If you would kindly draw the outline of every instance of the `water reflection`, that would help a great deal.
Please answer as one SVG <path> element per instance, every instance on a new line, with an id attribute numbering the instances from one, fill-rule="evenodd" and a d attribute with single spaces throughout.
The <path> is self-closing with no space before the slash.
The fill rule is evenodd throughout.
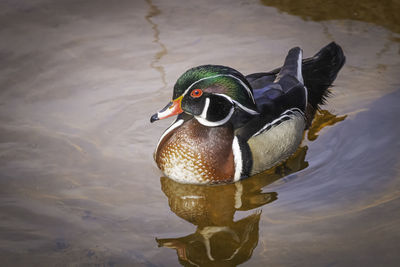
<path id="1" fill-rule="evenodd" d="M 168 202 L 171 209 L 176 215 L 196 226 L 196 231 L 190 235 L 161 239 L 156 239 L 159 246 L 176 249 L 179 260 L 183 265 L 208 266 L 235 265 L 240 264 L 250 259 L 252 253 L 258 242 L 259 235 L 258 231 L 261 211 L 257 211 L 242 219 L 235 221 L 234 217 L 237 211 L 247 211 L 259 208 L 276 200 L 277 192 L 263 192 L 263 188 L 269 184 L 288 174 L 304 169 L 308 164 L 305 159 L 307 149 L 305 145 L 299 149 L 295 155 L 283 164 L 264 173 L 234 184 L 211 186 L 181 184 L 165 177 L 161 178 L 162 190 L 168 198 Z"/>
<path id="2" fill-rule="evenodd" d="M 281 164 L 260 174 L 233 184 L 208 186 L 200 185 L 181 184 L 165 177 L 161 177 L 161 187 L 168 200 L 169 207 L 176 215 L 197 227 L 195 232 L 185 236 L 166 238 L 156 238 L 158 245 L 176 250 L 179 262 L 183 265 L 188 266 L 234 266 L 247 261 L 251 258 L 253 251 L 257 245 L 259 237 L 259 226 L 261 211 L 257 209 L 276 200 L 279 195 L 275 192 L 264 192 L 263 188 L 283 177 L 302 170 L 308 167 L 308 163 L 305 159 L 308 147 L 302 145 L 293 156 Z M 347 116 L 336 116 L 325 110 L 317 111 L 315 119 L 308 132 L 308 140 L 315 140 L 320 130 L 327 126 L 333 125 L 344 120 Z M 256 210 L 244 218 L 235 220 L 236 211 L 250 211 Z"/>
<path id="3" fill-rule="evenodd" d="M 310 128 L 309 128 L 307 136 L 308 140 L 313 141 L 317 139 L 318 135 L 318 134 L 323 128 L 327 126 L 331 126 L 337 123 L 346 119 L 347 115 L 341 116 L 334 115 L 329 112 L 330 111 L 324 110 L 318 110 L 315 115 L 313 122 Z"/>

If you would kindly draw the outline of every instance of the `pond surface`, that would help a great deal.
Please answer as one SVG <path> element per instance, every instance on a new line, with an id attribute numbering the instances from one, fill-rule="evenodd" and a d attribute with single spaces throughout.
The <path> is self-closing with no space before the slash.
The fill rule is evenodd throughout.
<path id="1" fill-rule="evenodd" d="M 390 0 L 391 8 L 380 8 L 370 1 L 362 1 L 360 16 L 353 12 L 323 17 L 327 9 L 342 9 L 340 2 L 335 7 L 316 0 L 313 10 L 290 6 L 287 1 L 150 1 L 108 1 L 104 0 L 70 1 L 1 1 L 0 9 L 0 261 L 2 266 L 68 266 L 87 265 L 114 266 L 234 266 L 240 264 L 249 266 L 396 266 L 400 259 L 400 140 L 400 42 L 398 23 L 399 4 Z M 172 119 L 150 124 L 149 118 L 170 100 L 175 81 L 187 68 L 202 64 L 219 64 L 231 66 L 245 74 L 269 70 L 281 65 L 288 49 L 301 45 L 307 58 L 332 41 L 336 41 L 345 51 L 347 62 L 338 76 L 329 99 L 295 155 L 283 164 L 264 173 L 235 184 L 208 187 L 178 184 L 162 176 L 152 159 L 152 153 L 163 130 L 171 123 Z"/>

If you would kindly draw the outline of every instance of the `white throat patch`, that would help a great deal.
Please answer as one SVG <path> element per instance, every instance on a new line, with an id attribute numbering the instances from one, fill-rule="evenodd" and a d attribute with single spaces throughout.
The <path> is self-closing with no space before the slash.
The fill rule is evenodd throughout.
<path id="1" fill-rule="evenodd" d="M 205 104 L 202 112 L 199 116 L 195 116 L 196 120 L 201 124 L 205 126 L 212 127 L 219 126 L 224 124 L 229 121 L 229 120 L 233 114 L 234 110 L 234 107 L 231 107 L 229 114 L 223 119 L 219 121 L 215 121 L 215 122 L 207 120 L 207 113 L 210 103 L 210 99 L 207 97 L 205 100 Z"/>

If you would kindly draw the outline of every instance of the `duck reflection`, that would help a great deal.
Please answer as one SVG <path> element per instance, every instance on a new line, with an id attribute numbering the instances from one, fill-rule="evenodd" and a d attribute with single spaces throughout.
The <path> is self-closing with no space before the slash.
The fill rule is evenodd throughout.
<path id="1" fill-rule="evenodd" d="M 247 211 L 256 209 L 277 199 L 277 192 L 263 192 L 262 188 L 288 174 L 307 168 L 308 164 L 305 160 L 307 146 L 299 148 L 298 152 L 284 163 L 259 175 L 233 184 L 208 186 L 181 184 L 165 177 L 161 178 L 162 190 L 168 198 L 170 208 L 176 215 L 198 227 L 194 233 L 186 236 L 162 239 L 156 239 L 159 246 L 171 248 L 176 250 L 180 263 L 185 266 L 234 266 L 249 260 L 254 249 L 257 245 L 259 236 L 259 224 L 261 211 L 259 210 L 244 218 L 235 221 L 234 216 L 237 211 Z"/>

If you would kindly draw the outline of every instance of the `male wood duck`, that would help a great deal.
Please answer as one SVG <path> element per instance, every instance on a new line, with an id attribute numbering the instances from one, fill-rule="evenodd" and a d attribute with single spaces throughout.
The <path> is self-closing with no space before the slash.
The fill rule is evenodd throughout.
<path id="1" fill-rule="evenodd" d="M 328 89 L 346 60 L 340 45 L 332 42 L 310 58 L 302 59 L 302 50 L 296 46 L 289 51 L 282 67 L 268 72 L 256 73 L 245 76 L 230 67 L 215 65 L 205 65 L 192 68 L 185 72 L 177 81 L 174 88 L 172 101 L 151 117 L 151 122 L 177 115 L 176 119 L 161 137 L 154 154 L 157 165 L 169 178 L 182 183 L 205 184 L 234 182 L 261 172 L 278 164 L 294 153 L 302 141 L 304 130 L 309 127 L 319 104 L 323 103 L 328 93 Z"/>

